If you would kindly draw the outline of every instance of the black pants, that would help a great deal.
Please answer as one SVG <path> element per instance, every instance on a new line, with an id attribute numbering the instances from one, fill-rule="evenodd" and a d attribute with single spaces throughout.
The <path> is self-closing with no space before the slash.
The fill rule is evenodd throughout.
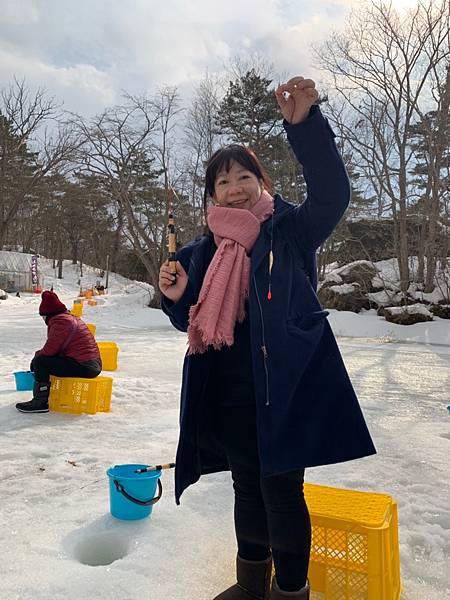
<path id="1" fill-rule="evenodd" d="M 222 406 L 218 412 L 220 437 L 226 451 L 232 475 L 235 498 L 234 517 L 239 556 L 248 560 L 264 560 L 272 553 L 275 566 L 277 582 L 280 588 L 285 591 L 293 591 L 301 589 L 306 584 L 311 542 L 311 528 L 310 517 L 303 493 L 304 470 L 293 471 L 270 477 L 261 477 L 256 432 L 256 410 L 254 406 Z"/>
<path id="2" fill-rule="evenodd" d="M 80 363 L 73 359 L 68 357 L 50 356 L 38 356 L 33 359 L 33 369 L 36 381 L 41 382 L 50 382 L 49 376 L 53 375 L 61 377 L 70 377 L 95 378 L 101 371 L 101 364 L 97 361 L 91 361 L 87 364 Z"/>

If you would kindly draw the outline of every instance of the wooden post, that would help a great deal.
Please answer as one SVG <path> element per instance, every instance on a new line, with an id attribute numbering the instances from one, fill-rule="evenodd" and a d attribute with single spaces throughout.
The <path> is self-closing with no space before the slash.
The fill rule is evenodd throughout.
<path id="1" fill-rule="evenodd" d="M 109 254 L 107 254 L 106 261 L 106 274 L 105 289 L 109 288 L 108 287 L 109 275 Z"/>

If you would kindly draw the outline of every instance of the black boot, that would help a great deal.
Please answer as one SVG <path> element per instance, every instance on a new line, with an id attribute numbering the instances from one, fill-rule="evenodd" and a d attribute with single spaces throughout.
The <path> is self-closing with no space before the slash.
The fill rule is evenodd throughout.
<path id="1" fill-rule="evenodd" d="M 270 600 L 309 600 L 310 596 L 310 590 L 309 583 L 307 580 L 305 587 L 298 591 L 290 592 L 283 591 L 279 588 L 275 577 L 273 580 L 272 590 L 271 593 Z"/>
<path id="2" fill-rule="evenodd" d="M 29 413 L 43 413 L 49 411 L 48 402 L 49 395 L 50 389 L 50 382 L 35 382 L 33 389 L 33 397 L 30 401 L 18 403 L 17 402 L 16 407 L 20 412 Z"/>
<path id="3" fill-rule="evenodd" d="M 272 570 L 272 558 L 270 557 L 263 561 L 252 561 L 241 559 L 238 554 L 236 563 L 237 571 L 237 583 L 226 590 L 214 598 L 214 600 L 267 600 L 270 592 L 270 585 Z"/>

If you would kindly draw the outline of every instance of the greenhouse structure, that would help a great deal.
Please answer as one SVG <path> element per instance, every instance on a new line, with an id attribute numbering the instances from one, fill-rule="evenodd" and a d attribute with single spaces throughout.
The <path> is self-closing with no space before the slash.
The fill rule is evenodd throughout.
<path id="1" fill-rule="evenodd" d="M 10 293 L 13 292 L 34 292 L 39 291 L 43 288 L 44 278 L 39 266 L 39 257 L 35 255 L 18 252 L 0 250 L 0 289 Z"/>

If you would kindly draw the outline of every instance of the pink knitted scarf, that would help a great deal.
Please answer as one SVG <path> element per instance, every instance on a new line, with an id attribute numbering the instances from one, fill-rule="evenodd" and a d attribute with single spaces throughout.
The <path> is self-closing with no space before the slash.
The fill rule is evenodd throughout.
<path id="1" fill-rule="evenodd" d="M 261 224 L 272 215 L 274 207 L 273 199 L 267 191 L 263 191 L 258 201 L 250 210 L 215 206 L 211 207 L 208 212 L 208 224 L 218 248 L 207 270 L 199 296 L 197 304 L 191 307 L 189 314 L 188 338 L 189 344 L 189 354 L 206 352 L 208 345 L 218 349 L 225 345 L 230 346 L 234 343 L 234 329 L 236 321 L 241 323 L 245 317 L 245 301 L 249 294 L 250 270 L 250 259 L 248 255 L 259 235 Z"/>

